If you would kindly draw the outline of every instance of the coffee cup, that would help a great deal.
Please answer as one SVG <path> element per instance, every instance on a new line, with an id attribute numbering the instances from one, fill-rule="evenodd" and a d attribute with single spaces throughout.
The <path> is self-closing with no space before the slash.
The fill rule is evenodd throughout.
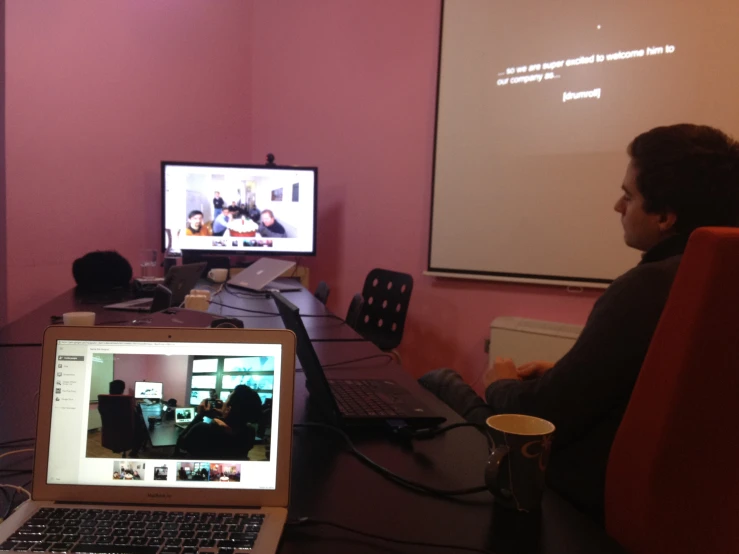
<path id="1" fill-rule="evenodd" d="M 214 268 L 209 271 L 207 275 L 208 279 L 209 279 L 217 283 L 222 283 L 226 281 L 228 277 L 228 269 L 222 268 Z"/>
<path id="2" fill-rule="evenodd" d="M 208 311 L 209 305 L 209 301 L 206 297 L 199 295 L 187 295 L 185 298 L 185 308 L 187 309 L 203 311 Z"/>
<path id="3" fill-rule="evenodd" d="M 494 443 L 494 448 L 487 462 L 485 472 L 485 483 L 499 504 L 523 512 L 533 512 L 539 510 L 544 487 L 544 478 L 555 427 L 551 422 L 536 417 L 517 414 L 500 414 L 488 418 L 486 422 Z"/>
<path id="4" fill-rule="evenodd" d="M 95 312 L 69 312 L 62 315 L 64 325 L 71 326 L 95 326 Z"/>

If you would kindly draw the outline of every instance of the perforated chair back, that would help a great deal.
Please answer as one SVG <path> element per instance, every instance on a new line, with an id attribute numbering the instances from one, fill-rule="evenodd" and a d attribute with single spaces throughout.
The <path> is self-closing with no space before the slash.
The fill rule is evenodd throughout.
<path id="1" fill-rule="evenodd" d="M 325 281 L 320 281 L 317 286 L 314 295 L 322 304 L 326 305 L 330 292 L 330 288 Z"/>
<path id="2" fill-rule="evenodd" d="M 390 350 L 396 348 L 401 341 L 413 286 L 413 279 L 411 275 L 383 269 L 374 269 L 369 272 L 365 281 L 362 293 L 363 303 L 356 323 L 354 327 L 360 334 L 378 346 L 381 350 Z"/>

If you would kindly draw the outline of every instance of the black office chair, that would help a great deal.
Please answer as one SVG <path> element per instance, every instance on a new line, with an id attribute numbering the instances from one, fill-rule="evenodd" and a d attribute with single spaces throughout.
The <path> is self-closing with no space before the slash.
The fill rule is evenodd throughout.
<path id="1" fill-rule="evenodd" d="M 351 327 L 356 330 L 357 328 L 357 323 L 360 316 L 362 305 L 364 303 L 364 299 L 360 293 L 356 293 L 353 297 L 350 303 L 345 320 L 347 324 Z"/>
<path id="2" fill-rule="evenodd" d="M 322 304 L 326 305 L 330 292 L 330 288 L 325 281 L 320 281 L 317 286 L 314 295 Z"/>
<path id="3" fill-rule="evenodd" d="M 362 295 L 363 301 L 354 327 L 357 332 L 372 342 L 381 349 L 392 353 L 399 359 L 399 354 L 395 350 L 401 342 L 411 294 L 413 286 L 413 279 L 411 275 L 394 271 L 376 268 L 369 272 L 365 280 Z"/>
<path id="4" fill-rule="evenodd" d="M 101 440 L 102 446 L 125 458 L 128 451 L 136 448 L 137 444 L 135 400 L 133 396 L 127 395 L 111 395 L 99 394 L 98 399 L 98 411 L 100 415 L 102 424 L 101 433 Z"/>

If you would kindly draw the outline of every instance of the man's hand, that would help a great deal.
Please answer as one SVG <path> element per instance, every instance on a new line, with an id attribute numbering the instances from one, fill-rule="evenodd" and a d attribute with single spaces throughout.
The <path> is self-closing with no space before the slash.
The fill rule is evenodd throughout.
<path id="1" fill-rule="evenodd" d="M 541 376 L 552 368 L 555 364 L 551 362 L 538 360 L 536 361 L 529 362 L 520 366 L 516 369 L 519 378 L 526 380 L 529 379 L 533 379 Z"/>
<path id="2" fill-rule="evenodd" d="M 496 357 L 494 363 L 486 372 L 483 377 L 483 384 L 486 390 L 490 384 L 502 379 L 510 379 L 519 380 L 521 379 L 517 372 L 515 365 L 511 358 Z"/>

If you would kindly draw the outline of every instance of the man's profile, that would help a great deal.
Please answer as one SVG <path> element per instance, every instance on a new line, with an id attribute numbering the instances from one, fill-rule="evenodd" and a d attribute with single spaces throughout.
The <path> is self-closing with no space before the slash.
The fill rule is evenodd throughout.
<path id="1" fill-rule="evenodd" d="M 540 417 L 552 422 L 556 428 L 550 461 L 546 476 L 548 484 L 577 507 L 598 519 L 602 518 L 606 466 L 612 442 L 622 418 L 654 332 L 666 302 L 691 231 L 704 226 L 739 226 L 739 143 L 719 130 L 705 126 L 682 124 L 655 128 L 636 137 L 628 146 L 629 161 L 614 210 L 619 213 L 626 245 L 643 253 L 640 263 L 615 280 L 596 302 L 579 337 L 569 352 L 556 362 L 535 361 L 516 367 L 510 359 L 499 358 L 483 376 L 486 403 L 451 369 L 435 370 L 420 379 L 421 383 L 470 421 L 481 423 L 490 415 L 501 413 L 518 413 Z"/>

